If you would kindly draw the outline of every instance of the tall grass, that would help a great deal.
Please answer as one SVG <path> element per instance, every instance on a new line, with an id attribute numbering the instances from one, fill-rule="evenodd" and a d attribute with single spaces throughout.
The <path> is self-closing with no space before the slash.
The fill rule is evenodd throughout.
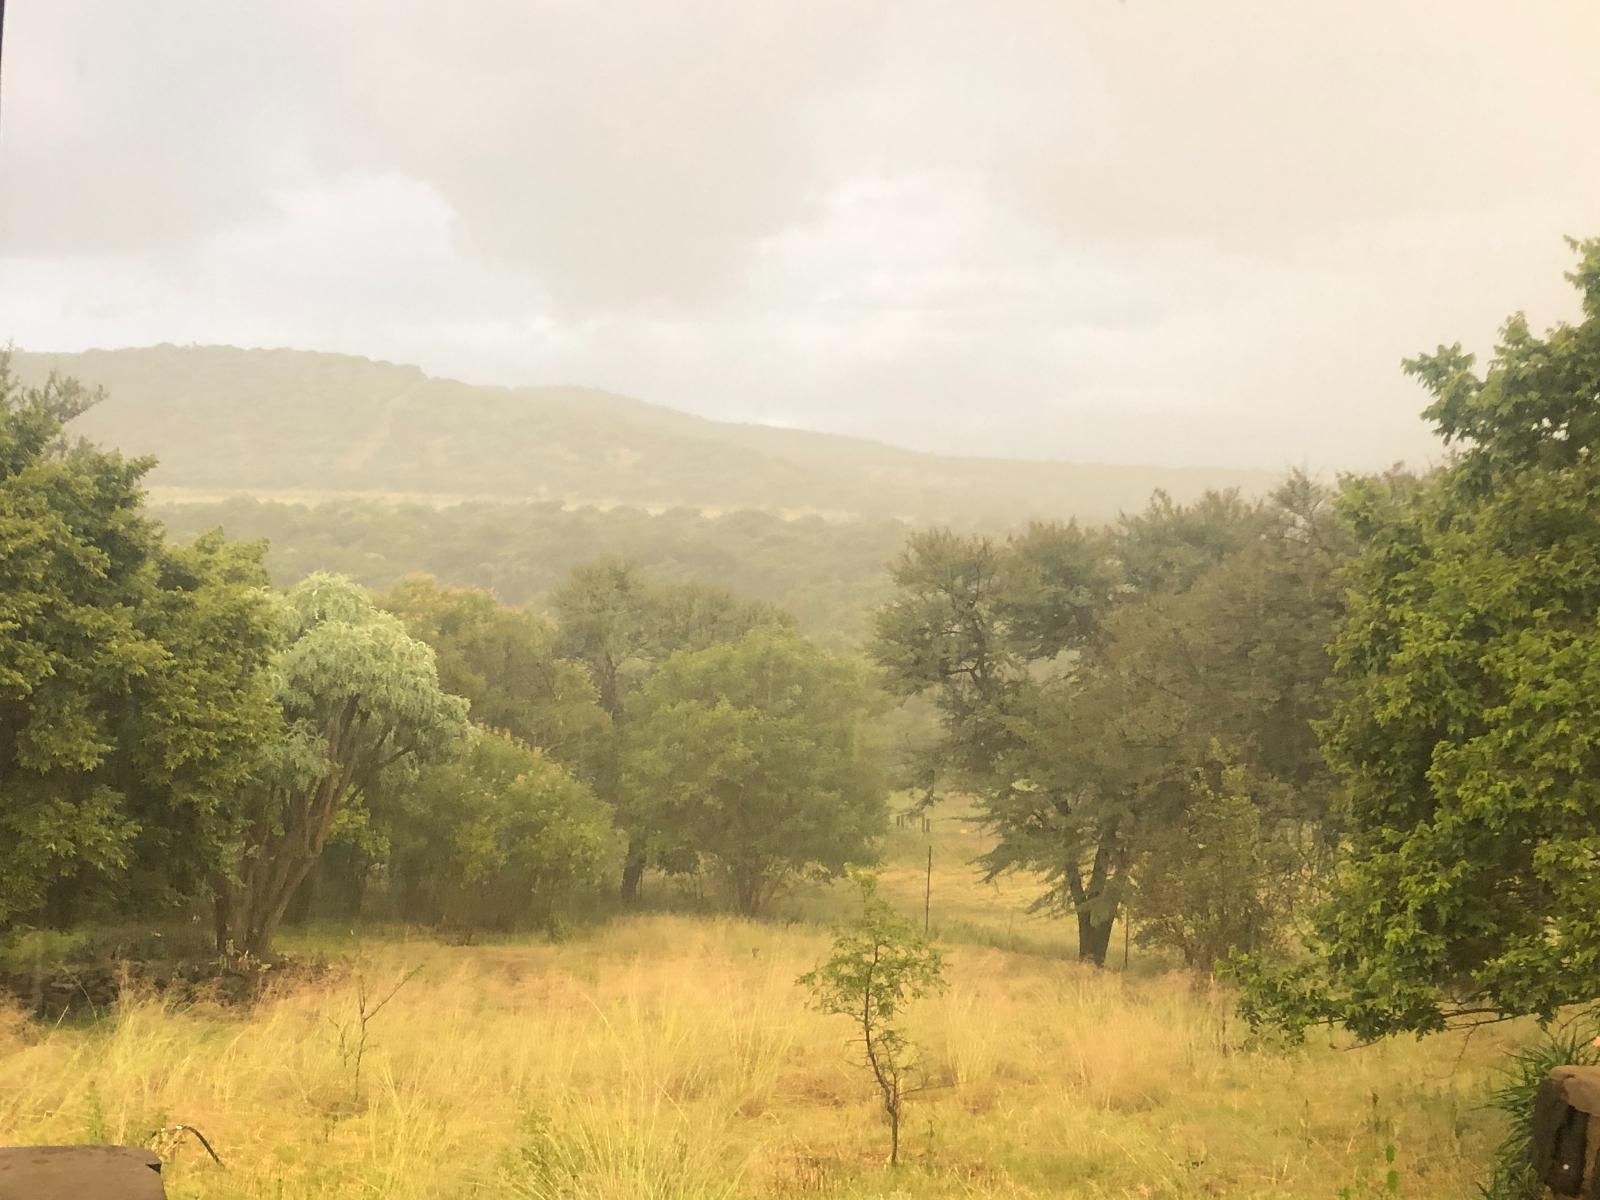
<path id="1" fill-rule="evenodd" d="M 1287 1056 L 1243 1044 L 1222 992 L 1184 976 L 1123 977 L 1046 954 L 947 942 L 951 989 L 912 1010 L 909 1032 L 925 1047 L 935 1087 L 912 1102 L 906 1133 L 907 1166 L 892 1174 L 881 1166 L 887 1143 L 869 1083 L 854 1069 L 841 1027 L 807 1010 L 793 979 L 825 953 L 823 929 L 679 916 L 639 916 L 567 943 L 453 947 L 427 941 L 367 943 L 359 961 L 371 993 L 421 967 L 373 1023 L 359 1086 L 338 1046 L 357 999 L 353 970 L 238 1012 L 135 1000 L 88 1027 L 41 1026 L 11 1014 L 0 1020 L 0 1142 L 135 1141 L 171 1121 L 197 1125 L 219 1148 L 225 1171 L 188 1147 L 167 1170 L 174 1197 L 642 1197 L 670 1200 L 750 1196 L 1210 1196 L 1326 1198 L 1392 1141 L 1405 1197 L 1469 1196 L 1503 1129 L 1480 1105 L 1505 1036 L 1397 1042 L 1356 1051 L 1322 1045 Z"/>

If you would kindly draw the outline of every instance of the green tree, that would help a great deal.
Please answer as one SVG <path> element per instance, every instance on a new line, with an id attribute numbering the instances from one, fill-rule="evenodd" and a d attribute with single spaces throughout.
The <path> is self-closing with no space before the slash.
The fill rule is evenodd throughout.
<path id="1" fill-rule="evenodd" d="M 347 819 L 364 794 L 382 775 L 453 757 L 466 729 L 467 701 L 441 690 L 432 649 L 408 634 L 398 619 L 378 609 L 364 590 L 345 578 L 319 574 L 308 577 L 285 596 L 280 607 L 282 644 L 272 663 L 282 721 L 256 784 L 248 790 L 248 815 L 232 880 L 219 884 L 216 924 L 220 950 L 231 944 L 256 955 L 266 954 L 292 896 L 316 863 L 341 817 Z"/>
<path id="2" fill-rule="evenodd" d="M 1176 949 L 1187 967 L 1209 971 L 1238 952 L 1259 952 L 1275 948 L 1296 876 L 1291 844 L 1272 838 L 1266 816 L 1276 805 L 1261 792 L 1272 784 L 1255 776 L 1218 744 L 1209 763 L 1194 770 L 1191 791 L 1180 818 L 1151 832 L 1141 846 L 1136 888 L 1137 940 L 1142 944 Z"/>
<path id="3" fill-rule="evenodd" d="M 975 794 L 998 840 L 981 862 L 990 877 L 1012 869 L 1038 873 L 1048 883 L 1034 907 L 1075 914 L 1081 958 L 1103 964 L 1115 920 L 1140 871 L 1156 871 L 1180 838 L 1188 806 L 1206 798 L 1195 786 L 1219 740 L 1248 768 L 1265 839 L 1300 847 L 1307 867 L 1325 845 L 1334 791 L 1318 753 L 1312 723 L 1326 712 L 1319 685 L 1328 672 L 1324 649 L 1340 605 L 1334 575 L 1344 549 L 1322 488 L 1296 475 L 1266 505 L 1214 494 L 1186 507 L 1161 496 L 1110 530 L 1091 534 L 1070 526 L 1037 526 L 1003 543 L 941 531 L 914 537 L 895 569 L 896 598 L 880 612 L 875 653 L 897 691 L 933 700 L 946 734 L 928 756 L 957 785 Z"/>
<path id="4" fill-rule="evenodd" d="M 796 981 L 810 992 L 814 1006 L 824 1013 L 849 1017 L 859 1032 L 863 1061 L 873 1077 L 891 1133 L 890 1166 L 897 1166 L 905 1099 L 920 1088 L 916 1049 L 902 1033 L 899 1022 L 908 1003 L 944 989 L 942 955 L 876 894 L 875 879 L 864 874 L 858 878 L 864 909 L 854 921 L 835 930 L 830 958 Z"/>
<path id="5" fill-rule="evenodd" d="M 1300 1027 L 1313 1020 L 1336 1020 L 1365 1038 L 1523 1013 L 1548 1018 L 1566 1004 L 1600 997 L 1600 572 L 1600 301 L 1600 241 L 1590 241 L 1572 277 L 1582 295 L 1583 319 L 1536 338 L 1520 315 L 1506 322 L 1495 356 L 1482 376 L 1457 345 L 1405 364 L 1434 397 L 1425 413 L 1456 453 L 1446 466 L 1421 483 L 1391 479 L 1353 481 L 1341 501 L 1361 545 L 1348 575 L 1350 606 L 1335 643 L 1336 706 L 1324 730 L 1327 753 L 1349 781 L 1349 856 L 1334 896 L 1319 919 L 1315 956 L 1289 972 L 1258 971 L 1247 1008 L 1251 1017 Z"/>
<path id="6" fill-rule="evenodd" d="M 1071 526 L 1038 525 L 1007 542 L 937 530 L 914 536 L 893 569 L 896 597 L 879 612 L 873 652 L 894 692 L 930 699 L 938 710 L 944 736 L 926 752 L 932 769 L 979 798 L 986 823 L 999 835 L 995 851 L 984 860 L 988 877 L 1019 868 L 1042 869 L 1052 882 L 1035 907 L 1064 907 L 1078 917 L 1082 958 L 1102 963 L 1114 908 L 1109 904 L 1123 855 L 1115 820 L 1103 820 L 1101 792 L 1062 768 L 1059 739 L 1077 734 L 1062 727 L 1065 700 L 1078 685 L 1082 652 L 1095 636 L 1118 585 L 1106 539 Z"/>
<path id="7" fill-rule="evenodd" d="M 66 439 L 62 427 L 100 399 L 74 383 L 53 378 L 40 388 L 19 388 L 0 354 L 0 925 L 23 916 L 63 921 L 81 913 L 84 904 L 172 901 L 193 893 L 215 868 L 235 826 L 234 798 L 252 771 L 272 716 L 262 670 L 273 644 L 274 632 L 258 547 L 232 546 L 212 534 L 186 549 L 169 547 L 143 509 L 142 478 L 152 465 Z"/>
<path id="8" fill-rule="evenodd" d="M 588 667 L 602 709 L 610 719 L 612 736 L 598 754 L 590 774 L 597 792 L 615 807 L 618 824 L 629 836 L 621 880 L 622 900 L 636 902 L 649 855 L 653 832 L 646 816 L 632 805 L 623 784 L 623 758 L 633 698 L 644 682 L 674 652 L 699 650 L 738 638 L 751 629 L 767 626 L 788 627 L 793 621 L 771 605 L 741 600 L 725 589 L 695 583 L 665 582 L 651 577 L 629 561 L 614 559 L 592 562 L 576 569 L 554 596 L 559 625 L 557 652 Z"/>
<path id="9" fill-rule="evenodd" d="M 874 703 L 864 665 L 827 654 L 793 632 L 760 628 L 735 641 L 672 656 L 643 686 L 628 737 L 624 785 L 632 806 L 656 840 L 656 848 L 678 866 L 710 865 L 726 880 L 739 913 L 756 916 L 779 887 L 800 873 L 830 877 L 871 856 L 871 840 L 883 830 L 886 814 L 883 776 L 865 725 Z"/>
<path id="10" fill-rule="evenodd" d="M 616 865 L 620 852 L 609 808 L 558 763 L 506 735 L 475 728 L 460 759 L 424 767 L 384 801 L 391 814 L 389 870 L 400 891 L 403 913 L 410 920 L 441 923 L 460 929 L 508 929 L 532 924 L 556 930 L 579 895 L 596 890 Z"/>
<path id="11" fill-rule="evenodd" d="M 410 576 L 378 599 L 380 606 L 400 617 L 410 634 L 434 647 L 442 689 L 470 700 L 472 720 L 478 725 L 505 732 L 585 776 L 594 769 L 611 721 L 584 666 L 557 654 L 557 632 L 551 623 L 533 613 L 505 607 L 485 590 L 444 586 L 427 576 Z"/>

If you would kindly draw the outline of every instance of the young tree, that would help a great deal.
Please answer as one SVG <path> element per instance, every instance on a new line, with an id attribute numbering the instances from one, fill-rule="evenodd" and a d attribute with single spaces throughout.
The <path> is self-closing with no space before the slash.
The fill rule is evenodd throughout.
<path id="1" fill-rule="evenodd" d="M 1292 845 L 1273 837 L 1266 816 L 1277 804 L 1261 792 L 1277 785 L 1257 777 L 1221 744 L 1214 744 L 1210 761 L 1192 772 L 1192 789 L 1179 819 L 1152 832 L 1141 847 L 1136 889 L 1136 939 L 1142 944 L 1178 950 L 1188 968 L 1211 972 L 1237 952 L 1259 952 L 1276 946 L 1297 876 Z"/>
<path id="2" fill-rule="evenodd" d="M 680 867 L 707 862 L 726 879 L 740 914 L 756 916 L 778 888 L 798 873 L 834 876 L 871 855 L 871 839 L 883 830 L 886 814 L 883 780 L 875 749 L 863 726 L 873 701 L 863 665 L 830 655 L 787 630 L 759 629 L 734 642 L 672 656 L 642 688 L 629 734 L 624 785 L 632 807 L 657 838 L 657 851 L 670 852 Z"/>
<path id="3" fill-rule="evenodd" d="M 1386 479 L 1352 482 L 1340 502 L 1362 545 L 1348 576 L 1351 606 L 1334 645 L 1337 698 L 1324 746 L 1349 783 L 1349 856 L 1335 895 L 1319 920 L 1315 955 L 1294 972 L 1257 974 L 1248 1013 L 1298 1029 L 1315 1020 L 1336 1020 L 1365 1038 L 1518 1014 L 1549 1017 L 1563 1006 L 1600 995 L 1600 539 L 1600 243 L 1590 241 L 1572 278 L 1582 294 L 1584 319 L 1536 338 L 1520 315 L 1506 323 L 1495 356 L 1481 377 L 1458 345 L 1406 363 L 1435 399 L 1425 413 L 1457 454 L 1447 466 L 1420 484 Z"/>
<path id="4" fill-rule="evenodd" d="M 41 388 L 21 389 L 0 353 L 0 926 L 20 917 L 65 922 L 89 903 L 167 902 L 190 896 L 215 867 L 235 825 L 234 797 L 249 777 L 272 717 L 262 670 L 275 638 L 259 547 L 230 546 L 213 534 L 182 550 L 167 546 L 143 508 L 142 478 L 153 464 L 67 440 L 62 427 L 99 398 L 71 382 L 53 378 Z"/>
<path id="5" fill-rule="evenodd" d="M 467 701 L 441 691 L 432 648 L 408 635 L 398 619 L 376 608 L 365 591 L 347 579 L 318 573 L 290 590 L 281 605 L 282 645 L 273 663 L 282 723 L 257 783 L 248 793 L 249 812 L 233 880 L 219 885 L 216 911 L 219 951 L 231 944 L 258 956 L 266 953 L 293 894 L 320 856 L 337 821 L 382 774 L 452 757 L 466 729 Z"/>
<path id="6" fill-rule="evenodd" d="M 855 921 L 836 929 L 830 958 L 796 981 L 810 992 L 814 1006 L 824 1013 L 849 1017 L 859 1032 L 863 1059 L 874 1079 L 891 1135 L 890 1166 L 897 1166 L 905 1099 L 920 1088 L 916 1050 L 900 1030 L 899 1021 L 907 1004 L 944 988 L 942 955 L 876 894 L 874 878 L 860 875 L 863 911 Z"/>

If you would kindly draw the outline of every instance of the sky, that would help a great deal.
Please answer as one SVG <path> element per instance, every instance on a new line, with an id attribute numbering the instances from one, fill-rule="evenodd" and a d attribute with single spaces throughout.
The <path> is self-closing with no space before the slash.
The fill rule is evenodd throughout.
<path id="1" fill-rule="evenodd" d="M 474 382 L 597 386 L 707 416 L 860 435 L 928 451 L 1077 461 L 1360 470 L 1439 457 L 1402 358 L 1455 340 L 1487 355 L 1501 320 L 1521 309 L 1539 326 L 1577 315 L 1565 235 L 1600 236 L 1600 3 L 1595 0 L 792 0 L 477 0 L 448 5 L 420 0 L 17 0 L 7 8 L 0 87 L 0 341 L 40 351 L 187 342 L 289 347 L 363 354 Z"/>

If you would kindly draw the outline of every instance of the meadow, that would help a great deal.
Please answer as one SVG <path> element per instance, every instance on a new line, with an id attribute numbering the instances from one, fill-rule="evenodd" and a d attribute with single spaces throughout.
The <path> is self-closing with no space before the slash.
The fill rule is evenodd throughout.
<path id="1" fill-rule="evenodd" d="M 1134 949 L 1127 969 L 1092 970 L 1073 961 L 1069 923 L 1026 915 L 1029 880 L 982 884 L 967 863 L 983 839 L 959 814 L 945 814 L 930 835 L 903 829 L 890 837 L 882 888 L 908 915 L 922 916 L 927 844 L 935 847 L 930 927 L 947 954 L 949 989 L 913 1008 L 908 1030 L 924 1048 L 928 1089 L 913 1099 L 900 1169 L 884 1167 L 887 1139 L 870 1081 L 856 1064 L 847 1022 L 811 1012 L 794 980 L 827 952 L 827 918 L 849 910 L 847 889 L 814 887 L 789 898 L 778 919 L 755 923 L 681 910 L 620 917 L 559 942 L 505 939 L 458 946 L 403 930 L 318 930 L 290 935 L 286 950 L 332 957 L 337 967 L 322 982 L 279 989 L 248 1012 L 135 998 L 96 1019 L 42 1025 L 13 1012 L 0 1021 L 0 1143 L 135 1141 L 172 1122 L 199 1127 L 224 1160 L 219 1169 L 193 1141 L 178 1141 L 166 1171 L 173 1198 L 485 1196 L 668 1200 L 750 1197 L 1460 1197 L 1472 1194 L 1501 1128 L 1483 1104 L 1502 1054 L 1527 1032 L 1514 1027 L 1356 1048 L 1324 1038 L 1297 1050 L 1252 1043 L 1221 985 L 1175 971 Z"/>

